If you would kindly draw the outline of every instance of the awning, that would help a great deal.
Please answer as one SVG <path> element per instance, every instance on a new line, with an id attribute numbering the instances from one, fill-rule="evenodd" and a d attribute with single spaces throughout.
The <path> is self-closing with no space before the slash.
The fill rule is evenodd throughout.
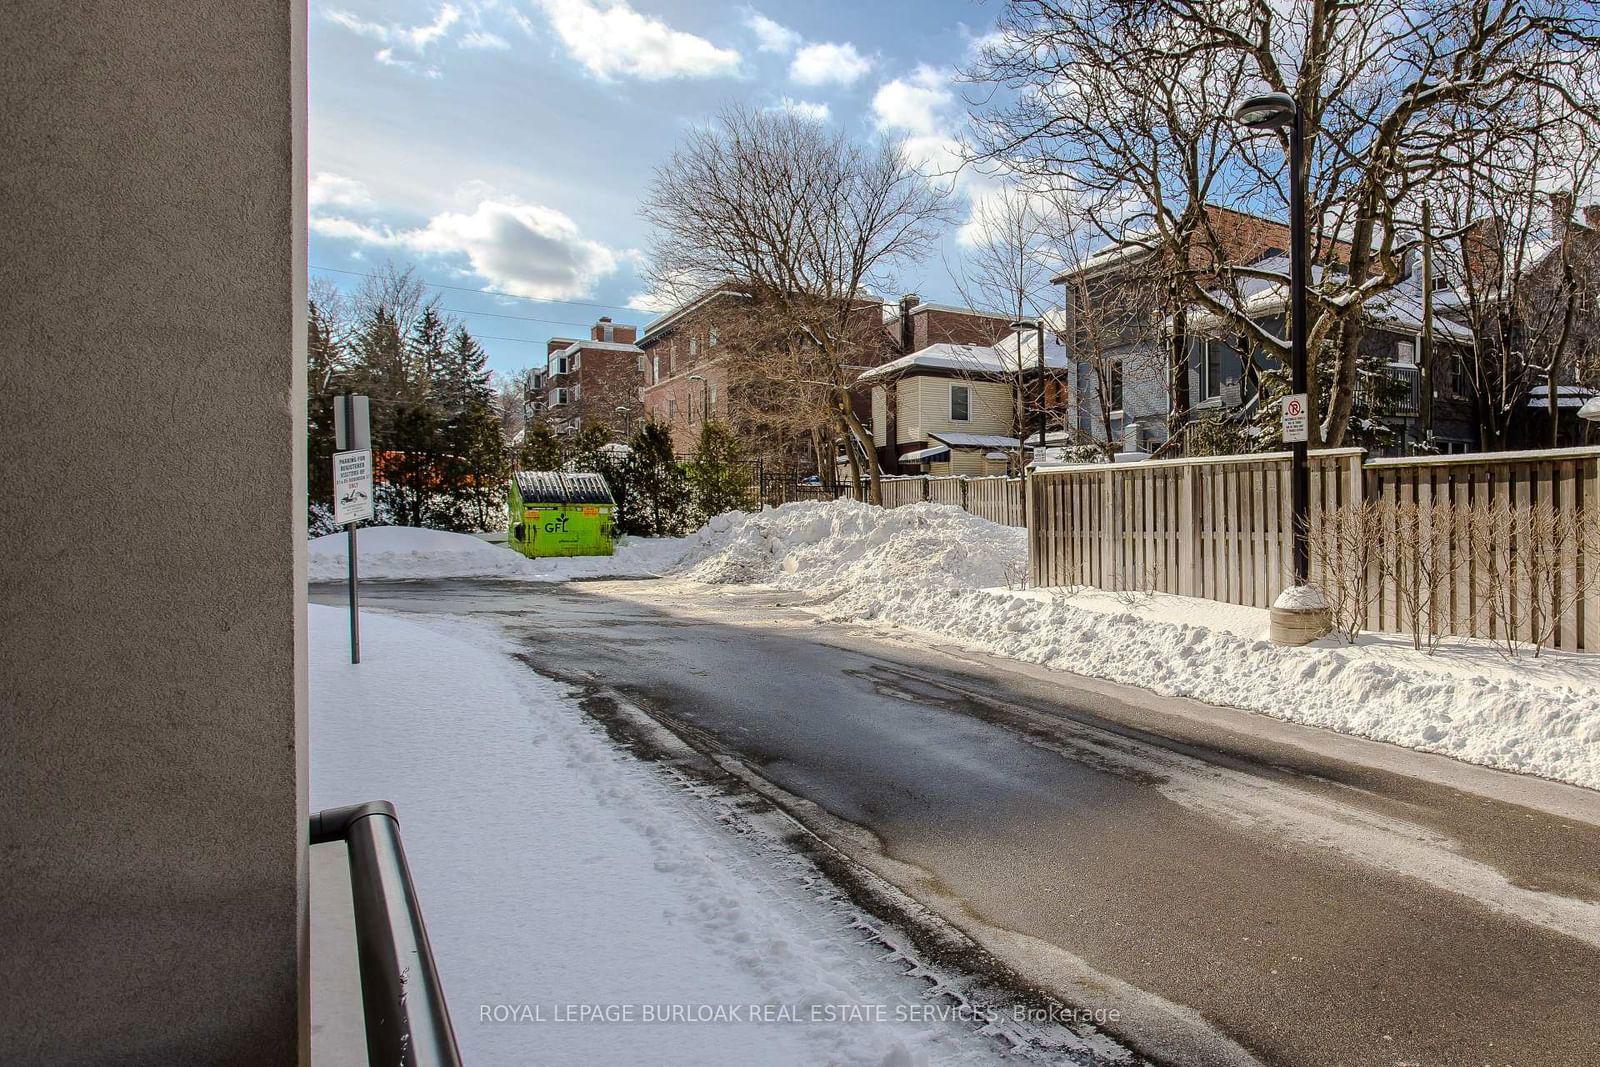
<path id="1" fill-rule="evenodd" d="M 913 451 L 898 456 L 899 462 L 920 462 L 929 461 L 942 456 L 948 456 L 950 450 L 948 446 L 941 445 Z"/>

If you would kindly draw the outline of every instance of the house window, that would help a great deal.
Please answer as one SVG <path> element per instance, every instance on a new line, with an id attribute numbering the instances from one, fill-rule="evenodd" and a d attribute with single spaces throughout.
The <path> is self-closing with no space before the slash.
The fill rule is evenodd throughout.
<path id="1" fill-rule="evenodd" d="M 675 421 L 677 416 L 677 405 L 675 399 L 669 399 L 668 404 L 668 417 L 670 421 Z"/>
<path id="2" fill-rule="evenodd" d="M 1224 374 L 1222 363 L 1222 357 L 1225 346 L 1215 338 L 1206 338 L 1203 342 L 1203 346 L 1199 363 L 1200 379 L 1200 400 L 1214 399 L 1221 397 Z"/>
<path id="3" fill-rule="evenodd" d="M 1124 379 L 1122 362 L 1120 358 L 1109 361 L 1107 368 L 1107 373 L 1111 410 L 1122 410 L 1124 406 Z"/>
<path id="4" fill-rule="evenodd" d="M 660 363 L 659 354 L 652 354 L 651 359 L 651 368 L 650 372 L 651 376 L 652 384 L 658 383 L 661 379 L 660 372 Z"/>
<path id="5" fill-rule="evenodd" d="M 708 330 L 708 337 L 707 341 L 708 347 L 715 347 L 718 341 L 717 330 L 713 327 Z"/>
<path id="6" fill-rule="evenodd" d="M 571 390 L 571 398 L 573 402 L 578 402 L 581 398 L 581 382 L 580 384 L 574 385 Z"/>
<path id="7" fill-rule="evenodd" d="M 567 371 L 575 373 L 578 371 L 580 366 L 581 352 L 573 354 L 567 362 Z"/>
<path id="8" fill-rule="evenodd" d="M 1414 366 L 1417 362 L 1417 347 L 1415 342 L 1410 340 L 1397 341 L 1395 352 L 1395 363 Z"/>
<path id="9" fill-rule="evenodd" d="M 965 422 L 970 421 L 970 390 L 968 386 L 962 385 L 950 385 L 950 419 L 954 422 Z"/>
<path id="10" fill-rule="evenodd" d="M 709 406 L 707 410 L 708 415 L 715 412 L 717 400 L 717 388 L 714 384 L 709 387 Z"/>
<path id="11" fill-rule="evenodd" d="M 698 345 L 698 338 L 691 336 L 688 343 L 688 356 L 692 359 L 697 355 Z"/>

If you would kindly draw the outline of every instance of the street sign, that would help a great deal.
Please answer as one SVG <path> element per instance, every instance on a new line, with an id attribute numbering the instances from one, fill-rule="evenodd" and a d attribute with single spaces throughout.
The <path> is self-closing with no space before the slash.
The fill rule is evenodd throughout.
<path id="1" fill-rule="evenodd" d="M 370 519 L 374 516 L 372 479 L 372 454 L 367 448 L 335 453 L 333 458 L 334 506 L 334 523 L 341 525 Z"/>
<path id="2" fill-rule="evenodd" d="M 1298 393 L 1285 396 L 1281 403 L 1281 415 L 1282 439 L 1284 443 L 1303 443 L 1309 441 L 1308 422 L 1308 394 Z"/>

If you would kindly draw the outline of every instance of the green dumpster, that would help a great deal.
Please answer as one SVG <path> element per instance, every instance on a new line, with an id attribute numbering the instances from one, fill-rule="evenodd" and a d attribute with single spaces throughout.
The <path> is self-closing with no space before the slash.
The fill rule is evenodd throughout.
<path id="1" fill-rule="evenodd" d="M 508 545 L 529 557 L 543 557 L 614 554 L 613 526 L 615 501 L 602 475 L 591 473 L 570 473 L 555 471 L 519 471 L 514 474 L 508 497 L 509 505 Z"/>

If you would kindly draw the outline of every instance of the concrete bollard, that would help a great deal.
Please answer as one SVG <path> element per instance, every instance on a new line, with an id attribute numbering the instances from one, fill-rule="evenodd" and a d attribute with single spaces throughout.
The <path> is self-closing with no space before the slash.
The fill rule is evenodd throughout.
<path id="1" fill-rule="evenodd" d="M 1320 590 L 1310 586 L 1290 586 L 1280 593 L 1269 611 L 1270 623 L 1269 637 L 1273 644 L 1293 647 L 1305 645 L 1326 635 L 1332 630 L 1331 612 Z"/>

